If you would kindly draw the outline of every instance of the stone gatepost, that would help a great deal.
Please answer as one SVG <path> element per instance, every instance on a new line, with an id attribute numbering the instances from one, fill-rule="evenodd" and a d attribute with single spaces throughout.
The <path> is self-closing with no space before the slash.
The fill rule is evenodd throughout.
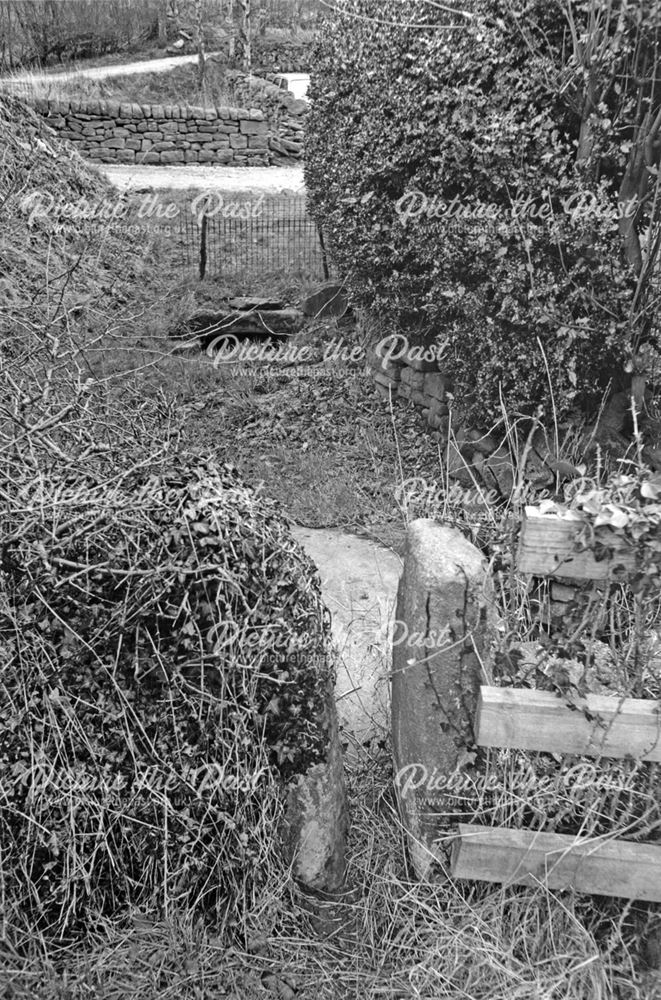
<path id="1" fill-rule="evenodd" d="M 393 634 L 392 716 L 395 781 L 401 816 L 408 834 L 409 850 L 415 873 L 420 878 L 447 878 L 445 852 L 436 840 L 449 836 L 432 804 L 444 779 L 454 772 L 464 750 L 473 745 L 473 722 L 480 684 L 485 682 L 481 666 L 489 652 L 489 625 L 492 593 L 484 556 L 458 531 L 424 518 L 412 522 L 408 528 L 403 572 L 399 584 L 396 615 Z"/>

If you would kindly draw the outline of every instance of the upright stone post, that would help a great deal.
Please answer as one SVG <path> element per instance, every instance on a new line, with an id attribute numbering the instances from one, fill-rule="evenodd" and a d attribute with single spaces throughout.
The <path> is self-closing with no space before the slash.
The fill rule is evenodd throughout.
<path id="1" fill-rule="evenodd" d="M 420 879 L 447 877 L 444 850 L 435 840 L 448 836 L 432 806 L 437 790 L 455 770 L 463 749 L 473 744 L 473 722 L 480 684 L 484 682 L 480 660 L 488 653 L 491 590 L 484 557 L 460 532 L 427 519 L 414 520 L 408 528 L 403 572 L 399 584 L 395 625 L 393 629 L 392 722 L 396 789 L 402 818 L 408 834 L 409 850 L 415 873 Z"/>

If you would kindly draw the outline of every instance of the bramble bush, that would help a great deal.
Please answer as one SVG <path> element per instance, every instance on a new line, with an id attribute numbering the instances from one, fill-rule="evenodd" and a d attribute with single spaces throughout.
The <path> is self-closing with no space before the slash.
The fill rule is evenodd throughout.
<path id="1" fill-rule="evenodd" d="M 232 469 L 189 459 L 135 470 L 108 482 L 93 475 L 66 483 L 59 475 L 25 473 L 16 484 L 1 483 L 9 507 L 4 520 L 0 588 L 0 846 L 3 859 L 5 914 L 9 922 L 29 916 L 43 933 L 74 933 L 99 914 L 118 914 L 130 907 L 182 905 L 218 920 L 240 904 L 259 870 L 273 867 L 282 802 L 278 784 L 324 757 L 327 737 L 321 716 L 333 669 L 328 648 L 329 625 L 314 567 L 294 542 L 276 505 L 241 483 Z"/>
<path id="2" fill-rule="evenodd" d="M 649 16 L 644 32 L 640 27 L 641 3 L 610 6 L 595 0 L 550 5 L 544 0 L 476 0 L 451 16 L 446 5 L 348 0 L 338 5 L 321 36 L 311 86 L 312 103 L 306 130 L 306 179 L 312 211 L 324 228 L 331 253 L 356 303 L 372 312 L 386 332 L 422 329 L 426 343 L 449 339 L 442 367 L 478 421 L 502 416 L 503 403 L 510 413 L 531 413 L 540 403 L 549 415 L 553 395 L 559 414 L 598 403 L 609 383 L 621 383 L 640 342 L 657 344 L 656 297 L 640 277 L 658 249 L 641 236 L 659 208 L 648 200 L 636 210 L 629 228 L 617 220 L 618 199 L 629 193 L 624 175 L 637 175 L 643 196 L 655 182 L 654 165 L 641 171 L 640 154 L 646 136 L 652 162 L 661 152 L 653 119 L 661 98 L 659 84 L 646 82 L 656 58 L 648 57 L 638 105 L 630 72 L 660 34 L 661 14 Z M 590 54 L 593 79 L 589 86 L 582 62 Z M 488 205 L 495 219 L 483 218 Z"/>

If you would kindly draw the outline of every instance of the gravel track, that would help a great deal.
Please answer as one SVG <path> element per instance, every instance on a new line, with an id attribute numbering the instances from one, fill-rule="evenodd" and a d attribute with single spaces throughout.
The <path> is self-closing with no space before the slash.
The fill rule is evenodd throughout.
<path id="1" fill-rule="evenodd" d="M 153 190 L 160 189 L 183 190 L 193 189 L 227 191 L 258 191 L 271 194 L 286 193 L 301 193 L 305 191 L 302 165 L 289 166 L 245 167 L 235 167 L 219 165 L 200 165 L 194 164 L 163 166 L 123 164 L 98 164 L 99 168 L 112 184 L 121 190 Z"/>

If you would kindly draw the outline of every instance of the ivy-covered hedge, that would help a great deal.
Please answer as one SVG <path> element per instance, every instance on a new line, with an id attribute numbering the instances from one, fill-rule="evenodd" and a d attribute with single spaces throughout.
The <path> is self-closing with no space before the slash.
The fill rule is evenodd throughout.
<path id="1" fill-rule="evenodd" d="M 47 471 L 14 484 L 1 480 L 6 503 L 0 556 L 0 854 L 2 858 L 4 916 L 9 924 L 26 919 L 45 933 L 77 934 L 98 917 L 176 901 L 211 919 L 224 918 L 274 860 L 278 840 L 272 835 L 282 815 L 283 783 L 326 756 L 330 725 L 325 708 L 333 680 L 329 615 L 322 603 L 317 570 L 293 539 L 278 506 L 243 484 L 231 467 L 196 459 L 175 461 L 165 469 L 142 468 L 109 482 L 95 478 L 67 482 Z"/>
<path id="2" fill-rule="evenodd" d="M 510 412 L 532 412 L 540 403 L 550 415 L 552 399 L 561 415 L 579 403 L 597 403 L 611 378 L 621 377 L 631 349 L 631 316 L 636 274 L 622 254 L 616 215 L 618 189 L 631 136 L 624 107 L 620 120 L 605 104 L 590 119 L 593 136 L 590 159 L 577 168 L 577 147 L 581 125 L 581 71 L 565 57 L 569 37 L 560 7 L 545 0 L 475 0 L 452 18 L 446 5 L 390 0 L 345 0 L 321 33 L 311 84 L 312 105 L 306 128 L 306 179 L 312 211 L 324 228 L 332 256 L 346 279 L 354 302 L 373 311 L 385 331 L 421 329 L 428 343 L 436 336 L 449 341 L 442 367 L 479 421 L 502 416 L 503 402 Z M 587 18 L 588 0 L 572 4 L 578 20 Z M 592 211 L 580 211 L 582 198 Z M 486 208 L 496 219 L 485 221 Z"/>

